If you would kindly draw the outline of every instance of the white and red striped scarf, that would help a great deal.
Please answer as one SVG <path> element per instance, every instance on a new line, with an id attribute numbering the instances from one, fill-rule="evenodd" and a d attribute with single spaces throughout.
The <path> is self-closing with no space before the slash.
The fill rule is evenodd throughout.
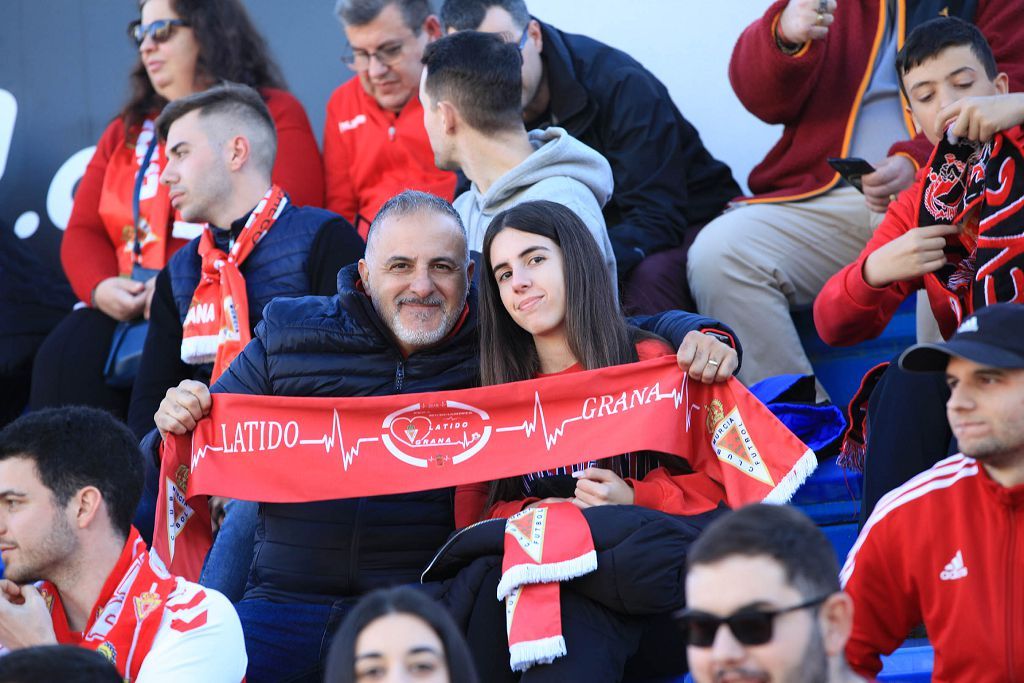
<path id="1" fill-rule="evenodd" d="M 151 648 L 158 632 L 169 595 L 177 585 L 176 579 L 168 573 L 157 557 L 151 556 L 137 530 L 132 528 L 122 554 L 107 580 L 91 613 L 85 629 L 80 633 L 71 630 L 58 591 L 52 583 L 44 582 L 38 586 L 50 612 L 54 629 L 58 642 L 95 650 L 108 659 L 116 668 L 126 682 L 136 680 L 143 661 Z"/>
<path id="2" fill-rule="evenodd" d="M 244 227 L 227 254 L 216 247 L 212 230 L 208 225 L 204 230 L 197 250 L 202 260 L 201 275 L 184 321 L 181 351 L 181 360 L 190 364 L 214 363 L 211 384 L 217 379 L 251 339 L 245 280 L 239 267 L 267 233 L 288 204 L 288 198 L 278 186 L 273 185 L 250 215 Z"/>

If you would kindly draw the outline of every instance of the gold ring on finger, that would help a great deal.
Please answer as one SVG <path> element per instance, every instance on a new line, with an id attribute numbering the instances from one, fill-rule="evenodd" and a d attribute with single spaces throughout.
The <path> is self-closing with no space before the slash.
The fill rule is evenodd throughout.
<path id="1" fill-rule="evenodd" d="M 822 12 L 818 12 L 817 15 L 816 21 L 816 25 L 820 26 L 824 26 L 824 22 L 825 16 Z"/>

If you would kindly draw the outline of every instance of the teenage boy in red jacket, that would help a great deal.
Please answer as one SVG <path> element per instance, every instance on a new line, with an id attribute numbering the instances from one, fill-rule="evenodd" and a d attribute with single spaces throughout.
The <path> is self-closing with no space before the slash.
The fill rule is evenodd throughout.
<path id="1" fill-rule="evenodd" d="M 966 320 L 947 344 L 917 344 L 902 355 L 900 365 L 909 371 L 944 373 L 952 393 L 946 405 L 947 417 L 963 452 L 940 462 L 882 498 L 855 543 L 841 573 L 841 582 L 854 603 L 853 631 L 845 649 L 850 663 L 859 674 L 875 676 L 881 668 L 880 655 L 890 653 L 903 641 L 911 628 L 923 622 L 935 650 L 933 682 L 1001 683 L 1020 679 L 1024 666 L 1024 590 L 1019 573 L 1024 564 L 1024 306 L 1012 303 L 988 305 Z"/>
<path id="2" fill-rule="evenodd" d="M 985 302 L 948 291 L 953 277 L 947 267 L 947 240 L 969 254 L 976 249 L 977 234 L 954 225 L 922 225 L 918 217 L 930 170 L 919 171 L 917 182 L 891 205 L 883 221 L 858 258 L 830 279 L 814 303 L 817 331 L 828 344 L 839 345 L 853 344 L 879 335 L 907 295 L 924 288 L 943 336 L 948 338 L 959 321 Z M 996 61 L 978 28 L 954 18 L 939 18 L 922 25 L 912 32 L 896 60 L 914 117 L 932 144 L 938 143 L 949 125 L 949 135 L 981 142 L 989 141 L 1000 130 L 1008 149 L 1024 142 L 1024 93 L 1006 94 L 1009 87 L 1006 73 L 997 73 Z M 890 366 L 871 392 L 868 407 L 864 494 L 862 504 L 862 521 L 882 495 L 934 463 L 948 453 L 950 434 L 942 418 L 942 405 L 949 393 L 938 377 L 912 376 Z M 967 287 L 974 287 L 972 270 Z M 1001 226 L 996 232 L 1009 236 Z"/>

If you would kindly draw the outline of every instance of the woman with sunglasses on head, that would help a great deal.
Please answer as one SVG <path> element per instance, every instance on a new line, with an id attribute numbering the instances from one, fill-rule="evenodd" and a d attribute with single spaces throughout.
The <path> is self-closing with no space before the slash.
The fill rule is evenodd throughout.
<path id="1" fill-rule="evenodd" d="M 588 229 L 572 210 L 550 201 L 526 202 L 496 215 L 484 236 L 480 299 L 481 383 L 491 385 L 623 364 L 675 353 L 667 342 L 627 326 L 602 265 L 604 259 Z M 581 508 L 604 505 L 637 505 L 675 514 L 699 514 L 715 509 L 724 496 L 722 488 L 703 473 L 694 473 L 683 458 L 662 454 L 639 452 L 494 482 L 458 487 L 456 494 L 456 521 L 460 527 L 484 518 L 505 518 L 537 503 L 571 501 Z M 726 381 L 736 368 L 736 354 L 723 343 L 694 331 L 707 357 L 703 381 Z"/>
<path id="2" fill-rule="evenodd" d="M 359 683 L 373 681 L 420 681 L 424 683 L 475 683 L 478 679 L 469 649 L 462 635 L 444 607 L 417 589 L 407 586 L 373 591 L 362 598 L 346 617 L 333 641 L 327 658 L 325 683 Z"/>
<path id="3" fill-rule="evenodd" d="M 110 386 L 103 375 L 117 323 L 147 317 L 156 275 L 175 251 L 200 233 L 201 226 L 179 221 L 170 203 L 169 189 L 158 182 L 166 158 L 163 146 L 155 142 L 154 120 L 167 103 L 226 80 L 246 84 L 260 91 L 276 124 L 279 141 L 272 179 L 299 205 L 323 205 L 323 171 L 316 142 L 302 105 L 284 88 L 279 71 L 239 0 L 140 0 L 140 18 L 129 25 L 129 35 L 138 47 L 140 59 L 130 75 L 131 93 L 128 103 L 104 131 L 78 188 L 61 249 L 62 266 L 74 292 L 87 306 L 73 311 L 51 333 L 40 349 L 34 365 L 30 402 L 32 408 L 74 403 L 103 407 L 124 418 L 131 386 Z"/>

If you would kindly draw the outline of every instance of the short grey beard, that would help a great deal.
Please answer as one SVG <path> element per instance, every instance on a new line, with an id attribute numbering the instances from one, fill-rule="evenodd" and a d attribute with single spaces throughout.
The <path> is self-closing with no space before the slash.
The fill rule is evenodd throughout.
<path id="1" fill-rule="evenodd" d="M 443 299 L 433 296 L 419 301 L 409 297 L 396 302 L 396 308 L 390 318 L 385 318 L 385 314 L 377 297 L 371 293 L 370 297 L 373 305 L 378 314 L 384 321 L 396 338 L 406 345 L 418 347 L 425 347 L 434 345 L 446 337 L 454 327 L 465 304 L 445 311 Z M 435 330 L 409 330 L 401 322 L 401 307 L 403 303 L 409 303 L 414 301 L 429 304 L 437 304 L 442 312 L 441 322 Z"/>

